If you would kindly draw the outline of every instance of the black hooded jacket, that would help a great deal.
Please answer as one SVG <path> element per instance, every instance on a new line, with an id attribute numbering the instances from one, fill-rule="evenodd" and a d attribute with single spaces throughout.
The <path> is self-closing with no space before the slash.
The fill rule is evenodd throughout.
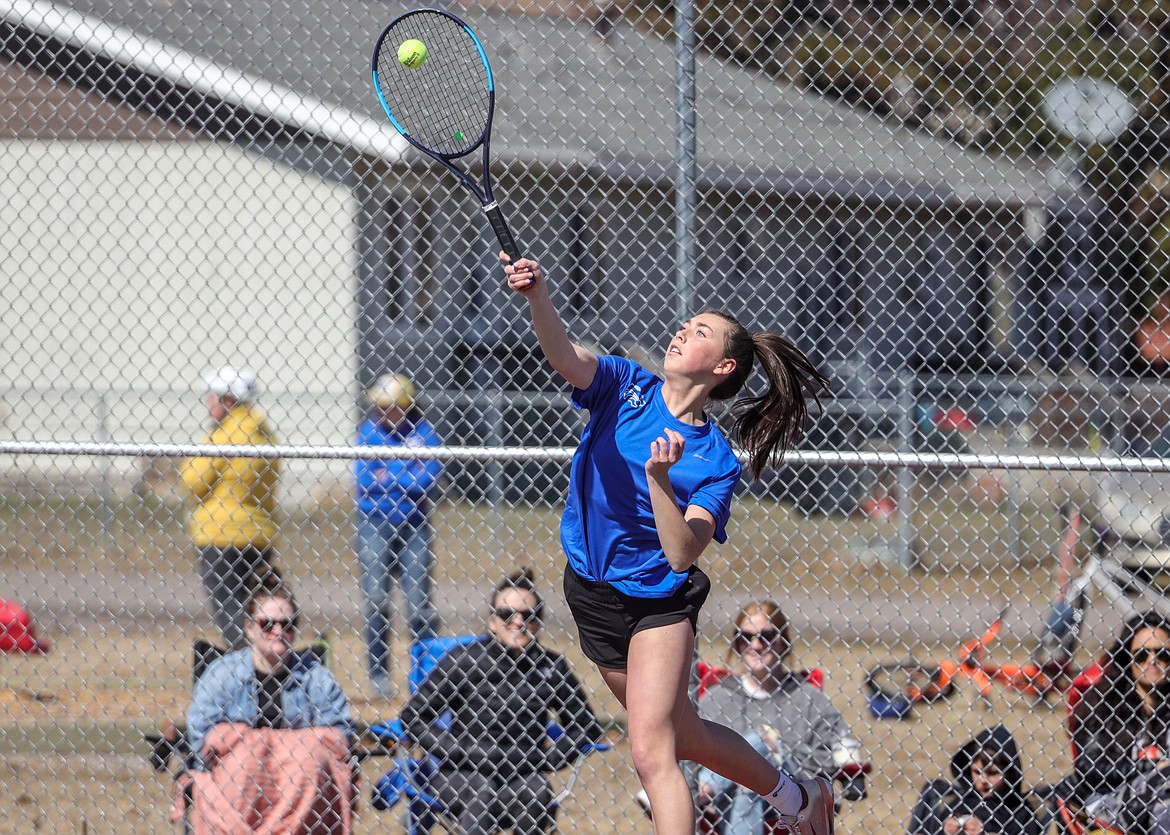
<path id="1" fill-rule="evenodd" d="M 408 702 L 401 719 L 412 737 L 430 754 L 438 758 L 442 769 L 469 770 L 506 780 L 512 773 L 527 774 L 559 770 L 575 760 L 581 743 L 600 741 L 603 731 L 589 705 L 584 690 L 562 656 L 535 643 L 520 654 L 513 654 L 494 639 L 455 649 L 439 663 Z M 550 748 L 546 728 L 551 719 L 563 727 L 564 734 Z"/>
<path id="2" fill-rule="evenodd" d="M 985 730 L 963 746 L 953 755 L 950 765 L 953 781 L 933 780 L 923 788 L 913 812 L 908 835 L 943 835 L 943 824 L 948 818 L 974 816 L 981 820 L 986 835 L 1040 835 L 1041 825 L 1023 787 L 1022 768 L 1017 745 L 1009 730 L 1002 725 Z M 997 792 L 985 797 L 976 793 L 971 776 L 971 765 L 975 751 L 985 748 L 1002 752 L 1010 763 L 1004 770 L 1004 782 Z"/>

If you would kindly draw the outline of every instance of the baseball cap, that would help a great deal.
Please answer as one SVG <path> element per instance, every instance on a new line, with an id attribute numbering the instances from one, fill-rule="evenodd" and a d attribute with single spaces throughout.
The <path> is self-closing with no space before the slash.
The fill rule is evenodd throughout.
<path id="1" fill-rule="evenodd" d="M 32 654 L 43 654 L 49 651 L 51 643 L 47 640 L 37 638 L 31 616 L 25 607 L 13 601 L 0 598 L 0 652 Z"/>
<path id="2" fill-rule="evenodd" d="M 257 387 L 257 378 L 254 372 L 228 365 L 218 369 L 209 374 L 206 379 L 207 390 L 218 396 L 229 396 L 240 402 L 249 402 L 255 398 Z"/>
<path id="3" fill-rule="evenodd" d="M 367 396 L 372 403 L 380 408 L 396 407 L 403 410 L 409 409 L 415 402 L 416 392 L 412 383 L 405 375 L 388 373 L 380 376 L 367 392 Z"/>

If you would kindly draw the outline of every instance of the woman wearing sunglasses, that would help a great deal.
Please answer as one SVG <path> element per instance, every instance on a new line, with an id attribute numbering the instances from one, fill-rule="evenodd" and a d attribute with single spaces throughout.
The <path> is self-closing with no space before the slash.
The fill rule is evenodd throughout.
<path id="1" fill-rule="evenodd" d="M 292 592 L 277 579 L 268 579 L 246 603 L 244 631 L 248 647 L 227 654 L 210 664 L 197 681 L 188 715 L 187 739 L 192 753 L 192 773 L 180 782 L 193 791 L 191 822 L 193 832 L 281 831 L 338 835 L 352 831 L 353 782 L 350 764 L 352 723 L 347 701 L 335 676 L 311 653 L 293 651 L 301 614 Z"/>
<path id="2" fill-rule="evenodd" d="M 1075 706 L 1072 723 L 1075 754 L 1072 795 L 1093 813 L 1128 831 L 1170 831 L 1170 693 L 1170 622 L 1154 611 L 1130 619 L 1105 657 L 1101 679 L 1087 689 Z"/>
<path id="3" fill-rule="evenodd" d="M 746 604 L 735 618 L 726 660 L 742 674 L 725 679 L 707 693 L 698 705 L 701 716 L 735 729 L 762 754 L 773 760 L 783 771 L 801 781 L 819 777 L 832 778 L 845 751 L 856 757 L 859 746 L 845 720 L 821 690 L 808 683 L 804 674 L 787 668 L 786 661 L 792 650 L 789 620 L 774 601 L 760 601 Z M 759 796 L 704 768 L 698 777 L 698 805 L 706 811 L 720 835 L 761 835 L 770 808 Z"/>
<path id="4" fill-rule="evenodd" d="M 438 664 L 407 703 L 401 719 L 413 739 L 438 762 L 439 771 L 432 779 L 430 788 L 457 822 L 461 835 L 485 835 L 509 828 L 515 835 L 534 835 L 547 831 L 553 822 L 551 804 L 553 795 L 546 775 L 574 762 L 583 743 L 599 741 L 603 731 L 589 705 L 584 690 L 562 656 L 541 646 L 538 640 L 544 608 L 529 570 L 522 570 L 500 582 L 491 596 L 487 623 L 491 639 L 455 649 Z M 551 718 L 564 732 L 551 746 L 547 730 Z"/>

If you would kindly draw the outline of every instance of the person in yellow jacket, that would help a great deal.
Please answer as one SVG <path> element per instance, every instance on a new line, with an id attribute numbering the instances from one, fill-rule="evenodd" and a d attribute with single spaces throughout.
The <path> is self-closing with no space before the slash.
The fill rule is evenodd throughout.
<path id="1" fill-rule="evenodd" d="M 271 566 L 271 547 L 275 534 L 276 488 L 281 465 L 277 459 L 198 457 L 187 460 L 182 471 L 182 481 L 196 502 L 188 528 L 198 552 L 200 574 L 211 601 L 215 621 L 229 649 L 240 649 L 246 644 L 243 621 L 245 603 L 264 569 Z M 204 443 L 218 445 L 261 445 L 277 442 L 265 415 L 255 406 L 256 374 L 227 365 L 207 376 L 206 404 L 213 426 Z"/>

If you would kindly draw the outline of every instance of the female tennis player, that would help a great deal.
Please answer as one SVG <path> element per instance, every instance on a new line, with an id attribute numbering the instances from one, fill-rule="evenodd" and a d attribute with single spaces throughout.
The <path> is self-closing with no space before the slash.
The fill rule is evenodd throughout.
<path id="1" fill-rule="evenodd" d="M 833 835 L 834 802 L 831 782 L 821 777 L 798 783 L 784 775 L 733 730 L 700 718 L 687 693 L 699 610 L 710 591 L 709 578 L 695 565 L 712 538 L 725 542 L 731 499 L 742 470 L 730 444 L 704 413 L 709 401 L 736 398 L 757 361 L 770 384 L 765 394 L 743 398 L 733 405 L 732 437 L 748 452 L 748 469 L 755 478 L 801 435 L 807 416 L 806 394 L 816 399 L 828 382 L 790 341 L 773 333 L 750 333 L 730 315 L 706 309 L 681 325 L 667 346 L 661 379 L 626 358 L 599 356 L 570 340 L 538 263 L 524 257 L 513 263 L 501 252 L 509 286 L 527 300 L 540 347 L 553 368 L 574 387 L 572 403 L 591 412 L 571 466 L 569 492 L 561 523 L 561 541 L 568 560 L 563 589 L 579 631 L 581 646 L 628 713 L 628 736 L 636 771 L 649 799 L 657 835 L 692 835 L 696 826 L 692 795 L 678 760 L 692 760 L 759 794 L 777 810 L 794 835 Z"/>

